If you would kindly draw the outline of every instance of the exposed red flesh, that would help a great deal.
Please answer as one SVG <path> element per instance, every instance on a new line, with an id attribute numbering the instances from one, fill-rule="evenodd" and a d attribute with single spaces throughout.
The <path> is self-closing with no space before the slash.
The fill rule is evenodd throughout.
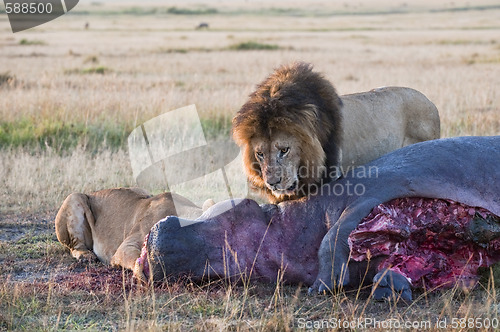
<path id="1" fill-rule="evenodd" d="M 378 266 L 379 270 L 388 268 L 405 276 L 414 287 L 438 288 L 443 287 L 452 287 L 458 283 L 462 287 L 471 288 L 476 284 L 479 278 L 477 273 L 478 267 L 487 267 L 500 261 L 500 239 L 494 239 L 484 246 L 471 240 L 467 234 L 468 226 L 476 213 L 485 218 L 495 216 L 490 212 L 480 207 L 472 207 L 448 200 L 421 198 L 398 198 L 375 207 L 368 216 L 363 219 L 356 230 L 352 232 L 348 240 L 351 251 L 351 259 L 358 261 L 382 255 L 387 256 Z"/>

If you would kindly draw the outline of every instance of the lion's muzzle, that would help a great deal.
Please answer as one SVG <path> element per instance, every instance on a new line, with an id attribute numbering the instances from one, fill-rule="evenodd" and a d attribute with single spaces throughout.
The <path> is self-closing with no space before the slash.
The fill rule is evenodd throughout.
<path id="1" fill-rule="evenodd" d="M 295 194 L 298 187 L 298 181 L 294 180 L 292 184 L 289 186 L 284 186 L 279 183 L 275 185 L 272 186 L 266 183 L 268 186 L 273 192 L 274 193 L 278 195 L 291 195 Z"/>

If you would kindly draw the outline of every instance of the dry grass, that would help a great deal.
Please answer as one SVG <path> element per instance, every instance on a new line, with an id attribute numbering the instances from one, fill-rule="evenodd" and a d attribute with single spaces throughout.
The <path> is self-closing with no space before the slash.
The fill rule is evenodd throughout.
<path id="1" fill-rule="evenodd" d="M 301 2 L 218 2 L 204 7 L 189 1 L 182 9 L 216 8 L 217 12 L 209 15 L 125 15 L 131 5 L 115 3 L 109 5 L 79 4 L 75 10 L 88 10 L 88 15 L 68 15 L 38 28 L 12 35 L 5 15 L 0 15 L 0 74 L 0 123 L 15 127 L 23 121 L 36 124 L 32 132 L 42 131 L 52 123 L 62 124 L 59 128 L 115 128 L 122 132 L 167 111 L 195 103 L 203 120 L 222 119 L 222 126 L 209 125 L 217 133 L 227 133 L 227 122 L 243 103 L 256 84 L 282 63 L 298 60 L 310 61 L 333 82 L 341 95 L 389 85 L 402 85 L 419 89 L 435 103 L 441 114 L 443 136 L 500 134 L 500 70 L 499 9 L 496 1 L 487 0 L 471 3 L 463 0 L 440 4 L 430 0 L 414 3 L 384 0 L 340 3 L 322 1 L 306 5 Z M 74 191 L 86 192 L 110 187 L 135 185 L 126 148 L 120 139 L 111 149 L 109 141 L 88 150 L 85 137 L 71 150 L 42 136 L 38 146 L 0 146 L 0 157 L 0 329 L 41 330 L 76 329 L 107 330 L 287 330 L 300 328 L 300 318 L 315 320 L 373 318 L 383 320 L 415 321 L 460 318 L 498 319 L 499 300 L 494 286 L 486 284 L 468 295 L 456 289 L 438 293 L 418 292 L 415 304 L 374 303 L 367 292 L 341 292 L 332 296 L 307 297 L 305 287 L 258 284 L 234 285 L 222 281 L 207 285 L 195 285 L 185 281 L 173 282 L 160 289 L 89 290 L 58 283 L 56 277 L 65 273 L 89 283 L 53 238 L 53 216 L 65 196 Z M 271 50 L 235 50 L 231 45 L 243 45 L 248 42 L 277 46 Z M 202 21 L 208 22 L 211 28 L 205 32 L 193 30 Z M 202 183 L 194 190 L 209 194 L 214 188 Z M 171 7 L 152 2 L 143 8 L 163 7 L 164 11 Z M 83 29 L 85 22 L 91 23 L 88 30 Z M 483 6 L 497 6 L 478 11 Z M 32 135 L 29 130 L 18 135 Z M 58 128 L 53 135 L 62 135 Z M 43 279 L 33 282 L 33 276 Z"/>
<path id="2" fill-rule="evenodd" d="M 113 152 L 105 151 L 92 155 L 81 149 L 76 149 L 66 156 L 61 156 L 49 150 L 35 153 L 19 149 L 2 151 L 0 155 L 0 177 L 1 181 L 0 198 L 0 211 L 4 214 L 14 212 L 35 212 L 46 209 L 54 209 L 60 204 L 68 194 L 74 191 L 83 192 L 89 192 L 104 188 L 134 185 L 129 164 L 129 159 L 124 151 Z"/>

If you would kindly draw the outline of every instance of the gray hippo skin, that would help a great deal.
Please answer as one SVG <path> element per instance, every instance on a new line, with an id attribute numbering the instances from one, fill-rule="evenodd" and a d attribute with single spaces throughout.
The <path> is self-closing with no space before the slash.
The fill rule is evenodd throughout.
<path id="1" fill-rule="evenodd" d="M 156 224 L 151 231 L 147 246 L 154 280 L 160 280 L 168 276 L 189 275 L 195 279 L 210 278 L 236 278 L 242 275 L 266 281 L 276 281 L 281 279 L 287 282 L 311 285 L 310 292 L 322 292 L 340 285 L 358 285 L 366 270 L 366 263 L 348 262 L 349 253 L 348 236 L 369 213 L 377 205 L 399 197 L 421 197 L 449 199 L 472 206 L 482 207 L 500 216 L 500 136 L 492 137 L 461 137 L 428 141 L 404 147 L 346 174 L 341 179 L 323 186 L 317 195 L 295 201 L 284 202 L 277 205 L 260 205 L 249 199 L 238 200 L 235 208 L 228 209 L 229 201 L 216 204 L 193 224 L 183 227 L 187 222 L 174 217 L 169 217 Z M 380 283 L 379 298 L 388 297 L 393 288 L 401 292 L 403 298 L 411 299 L 408 280 L 394 273 L 383 274 L 370 267 L 367 277 Z M 371 267 L 378 265 L 372 261 Z"/>
<path id="2" fill-rule="evenodd" d="M 279 270 L 284 271 L 283 277 L 287 282 L 312 284 L 318 272 L 317 253 L 322 239 L 327 232 L 324 210 L 319 205 L 315 207 L 297 202 L 290 202 L 285 204 L 260 206 L 254 200 L 244 199 L 236 201 L 236 207 L 219 214 L 221 209 L 226 210 L 230 202 L 228 201 L 216 204 L 200 216 L 201 222 L 182 227 L 186 223 L 193 222 L 170 216 L 156 224 L 152 229 L 148 240 L 147 247 L 154 280 L 161 280 L 170 275 L 176 276 L 188 274 L 195 280 L 205 278 L 238 278 L 243 275 L 268 282 L 277 282 Z"/>

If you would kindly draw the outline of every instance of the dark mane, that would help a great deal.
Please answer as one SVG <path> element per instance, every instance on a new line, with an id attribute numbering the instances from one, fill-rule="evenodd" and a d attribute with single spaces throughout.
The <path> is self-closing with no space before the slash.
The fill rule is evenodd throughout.
<path id="1" fill-rule="evenodd" d="M 339 149 L 341 138 L 342 120 L 340 110 L 342 104 L 332 84 L 319 73 L 312 71 L 313 65 L 302 62 L 296 62 L 291 64 L 281 66 L 261 83 L 257 87 L 233 119 L 233 137 L 238 145 L 242 147 L 245 169 L 250 182 L 258 188 L 264 190 L 272 196 L 271 190 L 267 189 L 259 172 L 250 142 L 253 137 L 269 138 L 271 133 L 274 129 L 286 131 L 298 139 L 302 143 L 301 148 L 303 152 L 301 163 L 305 165 L 309 164 L 330 167 L 339 165 Z M 312 179 L 301 178 L 301 185 L 311 184 Z"/>

